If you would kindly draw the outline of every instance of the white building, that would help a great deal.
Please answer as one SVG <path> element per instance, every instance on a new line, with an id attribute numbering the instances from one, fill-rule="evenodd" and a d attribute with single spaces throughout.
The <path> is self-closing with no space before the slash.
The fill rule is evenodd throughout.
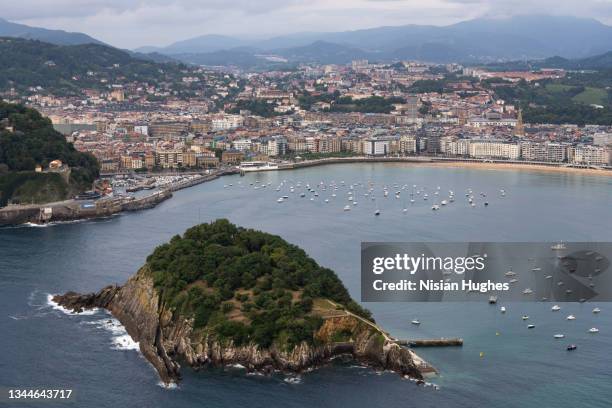
<path id="1" fill-rule="evenodd" d="M 608 148 L 604 147 L 588 145 L 578 145 L 570 147 L 569 151 L 570 161 L 575 164 L 580 164 L 597 166 L 610 165 L 610 153 Z"/>
<path id="2" fill-rule="evenodd" d="M 241 151 L 246 151 L 251 150 L 252 145 L 252 141 L 249 139 L 239 139 L 241 140 L 236 140 L 232 142 L 234 149 Z"/>
<path id="3" fill-rule="evenodd" d="M 471 140 L 469 146 L 470 156 L 476 158 L 505 159 L 516 160 L 520 158 L 520 147 L 518 144 L 492 140 Z"/>
<path id="4" fill-rule="evenodd" d="M 593 135 L 593 144 L 599 146 L 605 146 L 612 145 L 612 134 L 610 133 L 597 133 Z"/>
<path id="5" fill-rule="evenodd" d="M 364 154 L 372 156 L 383 156 L 388 154 L 390 141 L 382 139 L 369 139 L 365 140 L 363 146 L 364 150 Z"/>
<path id="6" fill-rule="evenodd" d="M 224 115 L 221 117 L 217 117 L 212 119 L 211 127 L 213 131 L 220 131 L 232 129 L 240 127 L 243 125 L 243 117 L 239 115 Z"/>
<path id="7" fill-rule="evenodd" d="M 275 136 L 268 140 L 267 147 L 267 154 L 270 156 L 276 156 L 285 155 L 287 152 L 287 140 L 282 136 Z"/>
<path id="8" fill-rule="evenodd" d="M 415 136 L 411 135 L 405 135 L 401 136 L 399 141 L 400 153 L 407 154 L 412 154 L 417 152 L 417 140 Z"/>

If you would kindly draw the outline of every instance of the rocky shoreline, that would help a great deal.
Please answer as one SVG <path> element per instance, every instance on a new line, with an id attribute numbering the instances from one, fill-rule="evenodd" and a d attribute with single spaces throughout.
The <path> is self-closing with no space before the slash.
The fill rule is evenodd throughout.
<path id="1" fill-rule="evenodd" d="M 379 331 L 350 315 L 327 318 L 315 335 L 317 346 L 304 342 L 289 350 L 280 350 L 274 347 L 263 349 L 254 344 L 236 346 L 230 341 L 221 341 L 210 334 L 194 331 L 192 319 L 186 319 L 166 308 L 145 267 L 122 286 L 110 285 L 97 292 L 84 295 L 72 292 L 54 296 L 53 300 L 63 307 L 78 313 L 90 308 L 104 308 L 122 323 L 131 337 L 138 342 L 142 354 L 155 368 L 164 384 L 177 383 L 181 378 L 179 360 L 183 360 L 194 369 L 240 364 L 248 370 L 269 373 L 276 371 L 296 373 L 303 372 L 327 363 L 336 356 L 349 355 L 355 360 L 378 370 L 391 370 L 405 377 L 422 380 L 425 368 L 430 372 L 432 367 L 422 367 L 422 361 L 413 352 L 390 340 Z M 350 334 L 351 341 L 334 343 L 332 336 L 340 330 Z"/>

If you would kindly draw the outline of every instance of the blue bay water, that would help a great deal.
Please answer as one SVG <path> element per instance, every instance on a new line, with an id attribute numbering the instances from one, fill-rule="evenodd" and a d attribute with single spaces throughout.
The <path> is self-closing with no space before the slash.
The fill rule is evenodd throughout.
<path id="1" fill-rule="evenodd" d="M 392 373 L 379 373 L 341 361 L 303 375 L 293 384 L 281 376 L 248 376 L 238 369 L 193 371 L 183 367 L 184 380 L 177 390 L 160 388 L 155 371 L 125 340 L 109 315 L 101 311 L 88 316 L 70 316 L 48 306 L 47 295 L 68 291 L 91 292 L 111 283 L 121 283 L 131 276 L 155 247 L 194 224 L 224 217 L 237 224 L 277 234 L 305 249 L 317 262 L 336 271 L 355 299 L 360 296 L 359 255 L 361 241 L 610 241 L 612 237 L 612 178 L 583 175 L 455 168 L 422 167 L 400 164 L 354 164 L 227 177 L 179 192 L 154 209 L 101 220 L 40 227 L 0 229 L 0 388 L 62 387 L 75 389 L 74 406 L 83 407 L 348 407 L 404 406 L 409 407 L 609 407 L 612 396 L 612 307 L 604 303 L 598 316 L 591 313 L 594 304 L 562 304 L 561 312 L 551 313 L 549 304 L 510 304 L 504 316 L 495 307 L 478 303 L 366 303 L 378 322 L 397 338 L 454 336 L 465 338 L 463 348 L 417 349 L 418 353 L 440 370 L 440 376 L 432 380 L 439 388 L 417 386 Z M 345 213 L 347 187 L 339 189 L 332 200 L 329 189 L 313 201 L 286 190 L 274 191 L 282 180 L 314 184 L 321 182 L 375 183 L 381 215 L 374 217 L 375 204 L 363 195 L 363 187 L 356 187 L 358 205 Z M 405 189 L 400 200 L 393 198 L 393 183 L 426 186 L 430 199 L 409 204 Z M 437 185 L 442 192 L 455 191 L 457 201 L 435 212 L 430 209 Z M 488 208 L 478 198 L 474 209 L 465 202 L 464 191 L 487 192 Z M 528 314 L 537 328 L 528 331 L 521 315 Z M 16 406 L 57 406 L 61 403 L 20 403 Z M 389 198 L 381 198 L 383 184 L 391 185 Z M 575 352 L 567 352 L 564 347 L 571 342 L 579 346 Z M 255 180 L 271 186 L 254 190 Z M 291 196 L 285 203 L 275 202 L 282 194 Z M 566 333 L 564 340 L 554 340 L 553 333 Z M 596 336 L 587 332 L 593 325 L 601 330 Z M 422 322 L 418 328 L 409 322 L 416 317 Z M 564 320 L 569 312 L 577 316 L 575 321 Z M 503 188 L 508 194 L 502 198 L 498 191 Z"/>

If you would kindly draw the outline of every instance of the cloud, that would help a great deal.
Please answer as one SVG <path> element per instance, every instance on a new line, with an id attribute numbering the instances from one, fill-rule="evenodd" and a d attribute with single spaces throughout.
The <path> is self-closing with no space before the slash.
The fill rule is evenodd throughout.
<path id="1" fill-rule="evenodd" d="M 52 0 L 19 0 L 4 8 L 2 14 L 3 18 L 38 26 L 84 32 L 113 45 L 129 48 L 145 45 L 166 45 L 179 40 L 205 34 L 221 34 L 254 38 L 305 31 L 336 31 L 365 28 L 385 25 L 424 24 L 444 25 L 482 16 L 500 17 L 521 14 L 562 14 L 597 18 L 605 22 L 612 22 L 612 0 L 430 0 L 426 1 L 418 0 Z"/>

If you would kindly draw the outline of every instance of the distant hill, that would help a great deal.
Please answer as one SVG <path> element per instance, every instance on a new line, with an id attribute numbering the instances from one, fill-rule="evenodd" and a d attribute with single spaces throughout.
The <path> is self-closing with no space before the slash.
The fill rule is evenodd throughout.
<path id="1" fill-rule="evenodd" d="M 612 69 L 612 51 L 590 57 L 578 59 L 569 59 L 558 57 L 549 58 L 540 63 L 544 67 L 560 68 L 572 70 L 608 70 Z M 612 44 L 609 45 L 612 49 Z"/>
<path id="2" fill-rule="evenodd" d="M 178 42 L 167 47 L 157 49 L 148 47 L 139 51 L 154 51 L 184 59 L 187 55 L 190 62 L 210 59 L 214 52 L 216 65 L 223 62 L 223 58 L 236 59 L 235 54 L 240 54 L 243 61 L 247 61 L 246 54 L 253 56 L 261 53 L 276 54 L 290 58 L 290 62 L 309 61 L 327 63 L 351 61 L 351 59 L 366 58 L 376 61 L 388 61 L 400 59 L 410 59 L 441 63 L 452 62 L 464 62 L 483 63 L 497 61 L 541 59 L 556 55 L 566 58 L 583 58 L 609 51 L 612 43 L 612 27 L 603 24 L 596 20 L 572 17 L 536 16 L 517 16 L 503 19 L 480 18 L 446 26 L 412 25 L 385 27 L 339 32 L 320 32 L 299 33 L 262 40 L 242 39 L 224 36 L 206 35 Z M 196 57 L 199 53 L 207 56 Z"/>
<path id="3" fill-rule="evenodd" d="M 4 19 L 0 18 L 0 36 L 5 37 L 14 37 L 38 40 L 54 44 L 61 45 L 99 44 L 105 44 L 94 38 L 82 33 L 74 32 L 69 32 L 61 30 L 52 30 L 43 28 L 33 27 L 21 24 L 10 22 Z"/>
<path id="4" fill-rule="evenodd" d="M 155 52 L 169 55 L 191 53 L 211 53 L 217 51 L 230 49 L 240 47 L 247 45 L 247 42 L 233 37 L 218 35 L 204 35 L 185 40 L 176 42 L 166 47 L 141 47 L 136 49 L 135 51 L 146 53 Z"/>
<path id="5" fill-rule="evenodd" d="M 5 90 L 13 87 L 19 90 L 40 86 L 57 94 L 79 94 L 83 88 L 102 88 L 119 78 L 147 80 L 153 83 L 163 80 L 170 76 L 179 76 L 181 67 L 176 64 L 161 64 L 130 55 L 130 53 L 100 44 L 86 44 L 65 46 L 52 44 L 39 41 L 5 37 L 0 39 L 0 90 Z M 100 81 L 106 79 L 106 84 Z"/>
<path id="6" fill-rule="evenodd" d="M 521 61 L 523 60 L 488 64 L 485 67 L 495 70 L 533 70 L 545 68 L 555 68 L 569 70 L 588 70 L 603 71 L 612 70 L 612 50 L 605 53 L 583 58 L 576 58 L 572 59 L 556 56 L 544 59 Z M 612 48 L 612 44 L 609 46 Z"/>

